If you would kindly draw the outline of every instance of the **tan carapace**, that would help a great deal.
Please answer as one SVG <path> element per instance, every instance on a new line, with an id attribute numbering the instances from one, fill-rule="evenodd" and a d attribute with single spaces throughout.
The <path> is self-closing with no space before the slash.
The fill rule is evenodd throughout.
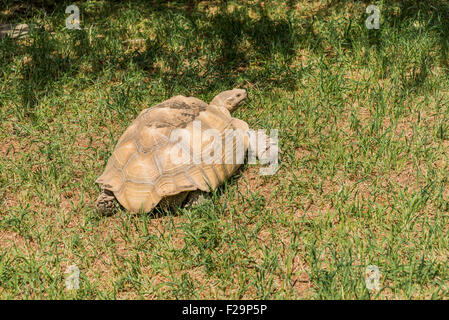
<path id="1" fill-rule="evenodd" d="M 241 164 L 236 161 L 227 164 L 225 160 L 226 152 L 235 152 L 235 141 L 232 147 L 225 150 L 226 133 L 236 129 L 247 132 L 249 128 L 246 122 L 232 117 L 230 113 L 237 108 L 246 97 L 246 90 L 235 89 L 220 93 L 208 104 L 194 97 L 176 96 L 153 107 L 143 110 L 131 124 L 120 138 L 108 162 L 104 172 L 96 181 L 101 185 L 102 191 L 96 203 L 98 210 L 104 214 L 110 213 L 114 206 L 115 198 L 125 208 L 133 212 L 148 212 L 161 202 L 171 207 L 181 205 L 191 191 L 200 190 L 206 192 L 216 188 L 234 173 Z M 221 161 L 207 164 L 192 159 L 201 159 L 206 153 L 210 153 L 217 141 L 205 135 L 195 133 L 195 124 L 197 132 L 199 123 L 201 134 L 210 129 L 217 130 L 222 144 Z M 180 132 L 190 136 L 191 140 L 173 139 L 174 130 L 185 130 Z M 184 159 L 171 157 L 174 150 L 189 156 Z M 248 147 L 248 139 L 244 138 L 244 152 Z M 197 148 L 192 146 L 196 142 Z"/>

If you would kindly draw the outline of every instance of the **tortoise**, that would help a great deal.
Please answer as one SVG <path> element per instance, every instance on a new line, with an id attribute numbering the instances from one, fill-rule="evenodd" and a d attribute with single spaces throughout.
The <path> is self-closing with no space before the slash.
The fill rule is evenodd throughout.
<path id="1" fill-rule="evenodd" d="M 126 209 L 133 212 L 149 212 L 158 205 L 164 208 L 174 209 L 181 206 L 185 201 L 190 204 L 202 202 L 203 194 L 215 189 L 236 172 L 243 162 L 238 160 L 236 155 L 231 162 L 223 159 L 230 154 L 222 144 L 229 136 L 229 132 L 243 132 L 242 148 L 245 153 L 250 146 L 249 127 L 247 123 L 231 116 L 231 112 L 235 111 L 247 96 L 245 89 L 234 89 L 221 92 L 208 104 L 194 97 L 176 96 L 141 112 L 119 139 L 103 173 L 96 181 L 101 186 L 101 192 L 96 202 L 97 211 L 106 216 L 114 212 L 118 202 Z M 219 161 L 191 161 L 196 157 L 202 159 L 205 153 L 211 153 L 211 149 L 216 149 Z M 213 128 L 219 135 L 212 140 L 203 133 Z M 186 158 L 171 157 L 175 149 L 179 152 L 185 152 Z M 238 145 L 233 139 L 230 152 L 234 153 Z M 183 136 L 190 136 L 194 133 L 191 141 L 179 140 Z M 199 128 L 202 137 L 195 136 L 195 126 Z M 268 141 L 267 149 L 273 144 L 269 137 L 265 136 Z M 195 142 L 201 147 L 199 151 L 192 146 Z M 172 138 L 177 135 L 178 140 Z"/>

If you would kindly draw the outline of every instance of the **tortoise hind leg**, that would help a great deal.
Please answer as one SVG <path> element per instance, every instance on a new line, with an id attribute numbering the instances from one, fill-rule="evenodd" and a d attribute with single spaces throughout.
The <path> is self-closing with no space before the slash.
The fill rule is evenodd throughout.
<path id="1" fill-rule="evenodd" d="M 102 215 L 108 216 L 113 214 L 116 210 L 118 206 L 118 204 L 112 191 L 104 189 L 103 189 L 96 201 L 96 207 L 99 213 Z"/>

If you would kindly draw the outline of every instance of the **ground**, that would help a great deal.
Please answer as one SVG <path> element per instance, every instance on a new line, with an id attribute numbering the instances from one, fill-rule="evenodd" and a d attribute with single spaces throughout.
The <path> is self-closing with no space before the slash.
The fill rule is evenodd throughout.
<path id="1" fill-rule="evenodd" d="M 449 118 L 449 6 L 446 1 L 251 1 L 144 1 L 82 1 L 58 4 L 46 0 L 27 5 L 5 0 L 0 12 L 0 23 L 28 23 L 39 27 L 27 37 L 0 41 L 0 298 L 87 299 L 133 298 L 152 299 L 218 298 L 223 299 L 350 299 L 449 298 L 448 236 L 449 184 L 448 178 Z M 246 165 L 203 205 L 169 214 L 159 212 L 137 215 L 122 210 L 111 217 L 99 217 L 94 206 L 100 188 L 93 182 L 102 172 L 118 138 L 140 111 L 178 94 L 194 96 L 209 102 L 220 91 L 236 87 L 248 90 L 248 101 L 234 114 L 254 128 L 279 130 L 279 144 L 283 152 L 280 169 L 274 176 L 259 176 L 260 165 Z M 65 29 L 66 7 L 71 4 L 79 5 L 82 30 Z M 368 265 L 376 265 L 381 273 L 379 290 L 367 290 L 364 273 Z M 66 290 L 65 269 L 74 264 L 80 269 L 80 289 Z M 380 29 L 367 29 L 367 5 L 377 4 L 381 12 Z"/>

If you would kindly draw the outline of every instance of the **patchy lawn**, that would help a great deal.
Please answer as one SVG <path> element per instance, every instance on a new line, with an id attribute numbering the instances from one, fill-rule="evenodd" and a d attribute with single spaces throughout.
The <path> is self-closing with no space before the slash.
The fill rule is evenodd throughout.
<path id="1" fill-rule="evenodd" d="M 449 4 L 445 1 L 227 1 L 180 1 L 175 2 L 149 1 L 79 1 L 62 5 L 46 1 L 34 6 L 7 2 L 0 12 L 0 24 L 26 23 L 35 26 L 25 38 L 0 40 L 0 298 L 87 299 L 135 298 L 152 299 L 347 299 L 448 298 L 449 122 Z M 93 181 L 101 174 L 118 138 L 140 111 L 178 94 L 194 96 L 208 102 L 221 91 L 236 87 L 247 89 L 248 100 L 235 116 L 248 122 L 252 128 L 278 129 L 280 146 L 283 151 L 280 170 L 273 176 L 259 176 L 257 165 L 246 165 L 203 205 L 169 214 L 154 213 L 137 215 L 122 211 L 111 217 L 99 217 L 93 206 L 100 189 Z M 65 29 L 65 7 L 76 3 L 81 12 L 81 30 Z M 379 291 L 369 291 L 365 285 L 366 266 L 375 264 L 381 272 Z M 80 289 L 66 291 L 64 271 L 72 264 L 80 268 Z M 378 4 L 381 14 L 380 29 L 366 29 L 367 5 Z"/>

